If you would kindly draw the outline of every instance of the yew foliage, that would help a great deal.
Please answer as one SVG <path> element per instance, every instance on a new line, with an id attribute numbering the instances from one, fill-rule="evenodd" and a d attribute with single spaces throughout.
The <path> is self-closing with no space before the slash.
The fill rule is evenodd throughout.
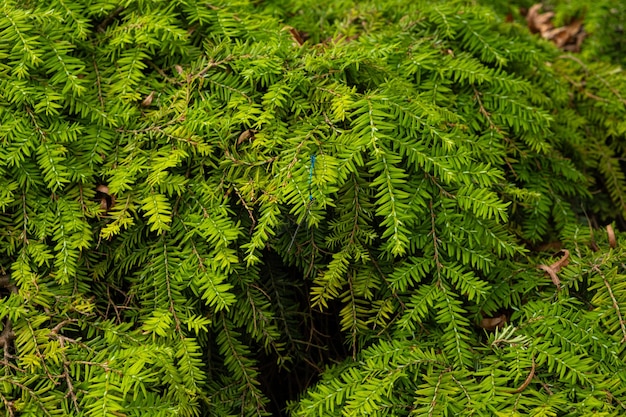
<path id="1" fill-rule="evenodd" d="M 626 407 L 626 275 L 623 220 L 626 209 L 626 180 L 623 161 L 626 130 L 626 77 L 622 69 L 588 54 L 567 53 L 486 5 L 456 1 L 207 1 L 2 0 L 0 8 L 0 408 L 5 416 L 250 416 L 290 414 L 296 416 L 471 416 L 619 416 Z"/>

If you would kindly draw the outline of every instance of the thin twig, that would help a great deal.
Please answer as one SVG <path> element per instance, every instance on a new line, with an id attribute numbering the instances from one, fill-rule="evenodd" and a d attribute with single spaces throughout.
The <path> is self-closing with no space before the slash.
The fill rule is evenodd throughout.
<path id="1" fill-rule="evenodd" d="M 0 398 L 4 404 L 5 405 L 5 409 L 7 410 L 9 414 L 7 414 L 11 417 L 15 416 L 14 410 L 15 412 L 15 407 L 13 401 L 8 401 L 6 397 L 0 392 Z"/>
<path id="2" fill-rule="evenodd" d="M 626 342 L 626 323 L 625 323 L 618 303 L 614 295 L 610 284 L 606 278 L 597 265 L 594 265 L 592 269 L 596 271 L 602 278 L 605 285 L 612 300 L 613 307 L 618 315 L 619 322 L 623 335 L 624 335 L 620 343 Z"/>
<path id="3" fill-rule="evenodd" d="M 61 376 L 64 376 L 68 387 L 68 393 L 65 395 L 71 398 L 77 413 L 80 413 L 80 409 L 77 398 L 69 371 L 68 362 L 64 360 L 63 363 L 64 374 Z M 59 343 L 61 348 L 64 349 L 64 338 L 59 338 Z"/>
<path id="4" fill-rule="evenodd" d="M 518 388 L 513 391 L 512 390 L 512 394 L 516 394 L 520 393 L 526 389 L 531 382 L 535 374 L 536 366 L 535 360 L 533 355 L 532 360 L 532 362 L 530 371 L 528 375 L 524 381 Z"/>
<path id="5" fill-rule="evenodd" d="M 50 334 L 51 335 L 57 335 L 59 331 L 60 331 L 62 327 L 69 323 L 75 322 L 78 320 L 74 319 L 66 319 L 57 324 L 54 328 L 51 329 Z"/>
<path id="6" fill-rule="evenodd" d="M 243 206 L 246 210 L 250 218 L 252 223 L 251 224 L 250 233 L 251 235 L 256 224 L 256 221 L 253 215 L 253 213 L 251 209 L 241 195 L 237 187 L 233 185 L 233 188 L 235 192 Z"/>

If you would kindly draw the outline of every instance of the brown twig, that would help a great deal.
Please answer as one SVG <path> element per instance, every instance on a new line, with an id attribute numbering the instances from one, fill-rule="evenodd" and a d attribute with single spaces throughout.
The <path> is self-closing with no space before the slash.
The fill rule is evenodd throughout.
<path id="1" fill-rule="evenodd" d="M 235 56 L 231 55 L 219 61 L 215 61 L 211 60 L 201 71 L 193 76 L 194 79 L 204 76 L 211 68 L 219 66 L 235 59 Z M 246 55 L 241 55 L 236 57 L 236 58 L 240 59 L 244 59 L 251 58 L 252 56 L 248 54 Z"/>
<path id="2" fill-rule="evenodd" d="M 6 397 L 0 392 L 0 398 L 4 404 L 5 408 L 8 412 L 8 416 L 12 417 L 16 415 L 15 414 L 16 409 L 14 405 L 13 401 L 8 401 Z"/>
<path id="3" fill-rule="evenodd" d="M 50 335 L 57 335 L 61 328 L 67 324 L 72 322 L 76 322 L 78 320 L 74 319 L 66 319 L 59 323 L 50 331 Z"/>
<path id="4" fill-rule="evenodd" d="M 233 185 L 233 188 L 241 203 L 247 212 L 249 217 L 250 217 L 252 223 L 251 224 L 250 233 L 251 235 L 256 224 L 256 220 L 254 217 L 253 212 L 241 195 L 237 187 Z"/>
<path id="5" fill-rule="evenodd" d="M 520 393 L 526 389 L 531 382 L 535 374 L 536 366 L 535 360 L 533 356 L 532 358 L 532 362 L 530 371 L 523 383 L 516 389 L 511 392 L 512 394 L 516 394 Z"/>
<path id="6" fill-rule="evenodd" d="M 80 410 L 77 398 L 72 381 L 69 370 L 68 366 L 68 362 L 64 360 L 63 363 L 64 374 L 60 375 L 65 378 L 68 388 L 68 393 L 65 395 L 71 398 L 77 413 L 80 413 Z M 59 344 L 61 348 L 64 348 L 64 338 L 59 338 Z"/>
<path id="7" fill-rule="evenodd" d="M 595 271 L 601 276 L 610 296 L 614 308 L 618 316 L 620 327 L 623 333 L 623 337 L 620 342 L 621 343 L 626 342 L 626 324 L 624 320 L 618 303 L 614 295 L 610 284 L 606 278 L 597 265 L 594 265 L 592 269 Z"/>

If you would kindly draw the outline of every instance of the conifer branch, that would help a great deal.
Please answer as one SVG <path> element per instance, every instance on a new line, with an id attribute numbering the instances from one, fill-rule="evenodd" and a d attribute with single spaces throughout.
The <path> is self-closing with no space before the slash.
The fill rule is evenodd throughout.
<path id="1" fill-rule="evenodd" d="M 112 21 L 117 18 L 121 12 L 125 10 L 124 6 L 119 6 L 108 15 L 107 16 L 107 17 L 96 26 L 96 30 L 99 32 L 104 33 L 106 28 L 107 28 Z"/>
<path id="2" fill-rule="evenodd" d="M 618 322 L 622 332 L 623 336 L 620 343 L 626 343 L 626 322 L 625 322 L 619 305 L 616 299 L 611 285 L 604 274 L 596 264 L 592 268 L 602 279 L 605 286 L 606 286 L 607 290 L 612 302 L 613 308 L 617 314 L 618 318 Z"/>
<path id="3" fill-rule="evenodd" d="M 536 365 L 534 357 L 532 357 L 531 368 L 527 376 L 522 384 L 516 389 L 511 392 L 514 394 L 518 394 L 525 390 L 531 382 L 534 377 L 535 373 Z"/>
<path id="4" fill-rule="evenodd" d="M 596 72 L 590 71 L 588 67 L 577 57 L 571 54 L 565 54 L 567 55 L 562 55 L 557 58 L 562 59 L 568 59 L 573 61 L 577 63 L 580 67 L 584 69 L 586 73 L 599 80 L 604 86 L 610 90 L 612 94 L 616 96 L 623 104 L 626 104 L 626 99 L 623 98 L 619 91 L 612 86 L 611 83 L 602 77 Z"/>
<path id="5" fill-rule="evenodd" d="M 504 10 L 493 2 L 374 1 L 336 2 L 331 13 L 309 0 L 250 2 L 208 5 L 195 1 L 110 3 L 91 0 L 88 8 L 63 0 L 34 0 L 0 5 L 0 343 L 5 371 L 0 403 L 6 414 L 165 415 L 277 415 L 287 412 L 299 417 L 379 415 L 454 415 L 528 414 L 565 415 L 622 412 L 626 397 L 617 387 L 626 370 L 622 349 L 626 339 L 623 232 L 609 229 L 606 248 L 592 243 L 599 222 L 623 225 L 626 196 L 623 137 L 625 120 L 626 74 L 621 70 L 620 41 L 609 37 L 599 16 L 611 0 L 601 0 L 584 14 L 586 30 L 595 31 L 581 54 L 564 54 L 498 14 Z M 540 266 L 560 289 L 556 297 L 536 268 L 548 241 L 570 250 L 550 265 Z M 488 329 L 478 323 L 496 317 L 502 328 Z M 546 391 L 539 395 L 528 387 L 535 382 Z M 590 0 L 575 0 L 571 11 Z"/>
<path id="6" fill-rule="evenodd" d="M 5 406 L 5 409 L 8 414 L 8 416 L 13 417 L 15 416 L 15 413 L 16 409 L 14 404 L 11 400 L 10 402 L 0 391 L 0 398 Z"/>
<path id="7" fill-rule="evenodd" d="M 62 361 L 63 369 L 63 374 L 61 374 L 61 377 L 64 378 L 66 383 L 68 387 L 68 394 L 72 401 L 74 408 L 76 412 L 80 412 L 80 408 L 78 403 L 78 399 L 73 385 L 72 380 L 70 373 L 69 364 L 65 356 Z M 59 343 L 62 350 L 65 346 L 64 345 L 64 338 L 59 338 Z"/>
<path id="8" fill-rule="evenodd" d="M 441 262 L 439 248 L 439 240 L 437 235 L 436 228 L 435 220 L 436 216 L 433 207 L 433 202 L 431 199 L 429 202 L 430 216 L 430 220 L 431 224 L 430 233 L 433 243 L 433 259 L 437 268 L 437 277 L 438 275 L 437 283 L 439 286 L 441 278 L 441 270 L 443 269 L 443 265 Z"/>
<path id="9" fill-rule="evenodd" d="M 168 252 L 167 243 L 164 238 L 162 242 L 163 246 L 163 257 L 164 263 L 165 279 L 169 304 L 168 308 L 174 318 L 175 325 L 175 329 L 181 339 L 185 338 L 181 329 L 181 324 L 177 312 L 175 308 L 173 295 L 172 295 L 170 267 L 168 257 Z"/>

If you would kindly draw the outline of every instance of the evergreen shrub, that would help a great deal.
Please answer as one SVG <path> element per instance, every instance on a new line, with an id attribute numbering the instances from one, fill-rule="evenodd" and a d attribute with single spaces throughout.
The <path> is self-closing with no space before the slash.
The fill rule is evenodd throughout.
<path id="1" fill-rule="evenodd" d="M 246 416 L 279 415 L 617 416 L 626 413 L 626 275 L 623 223 L 626 206 L 624 159 L 626 77 L 620 66 L 561 51 L 490 8 L 473 2 L 311 0 L 40 1 L 3 0 L 0 4 L 0 408 L 5 416 Z"/>

